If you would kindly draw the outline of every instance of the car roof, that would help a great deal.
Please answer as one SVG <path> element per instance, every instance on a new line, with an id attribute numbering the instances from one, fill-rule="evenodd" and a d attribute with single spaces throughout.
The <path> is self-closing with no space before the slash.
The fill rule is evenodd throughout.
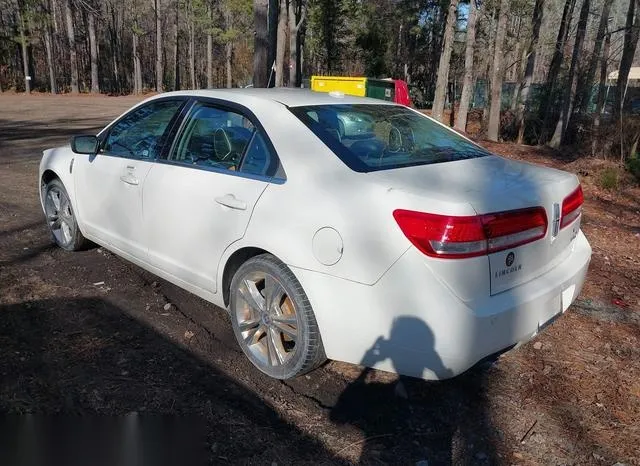
<path id="1" fill-rule="evenodd" d="M 217 89 L 177 91 L 160 94 L 153 98 L 164 97 L 174 95 L 217 98 L 245 104 L 249 101 L 275 102 L 290 107 L 313 105 L 346 104 L 363 104 L 396 105 L 395 103 L 371 98 L 353 96 L 340 93 L 328 93 L 312 91 L 308 89 L 286 88 L 251 88 Z"/>

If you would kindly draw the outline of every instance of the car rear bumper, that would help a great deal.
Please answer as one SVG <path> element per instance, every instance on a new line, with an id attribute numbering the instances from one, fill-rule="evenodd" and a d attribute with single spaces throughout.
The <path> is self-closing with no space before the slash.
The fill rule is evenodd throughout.
<path id="1" fill-rule="evenodd" d="M 409 249 L 376 284 L 369 286 L 302 269 L 292 268 L 307 293 L 316 315 L 327 356 L 333 359 L 426 379 L 443 379 L 455 376 L 465 371 L 485 357 L 532 338 L 547 324 L 565 311 L 580 293 L 586 276 L 592 250 L 581 231 L 573 242 L 571 254 L 561 263 L 544 275 L 502 293 L 465 302 L 461 300 L 425 266 L 424 256 L 414 248 Z"/>

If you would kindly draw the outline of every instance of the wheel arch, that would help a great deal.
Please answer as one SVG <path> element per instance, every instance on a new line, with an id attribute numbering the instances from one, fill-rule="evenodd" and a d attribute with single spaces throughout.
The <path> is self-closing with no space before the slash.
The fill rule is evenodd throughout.
<path id="1" fill-rule="evenodd" d="M 251 258 L 262 254 L 271 253 L 268 251 L 258 247 L 249 246 L 245 246 L 237 249 L 228 257 L 224 264 L 222 275 L 221 288 L 224 305 L 226 308 L 229 303 L 229 298 L 231 282 L 236 272 L 240 267 L 244 263 Z"/>

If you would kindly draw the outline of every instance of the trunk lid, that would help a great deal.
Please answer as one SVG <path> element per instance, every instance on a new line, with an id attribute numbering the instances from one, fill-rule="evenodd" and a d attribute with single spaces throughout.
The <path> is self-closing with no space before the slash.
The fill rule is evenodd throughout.
<path id="1" fill-rule="evenodd" d="M 486 214 L 539 206 L 545 209 L 548 225 L 545 237 L 532 243 L 489 254 L 487 264 L 490 275 L 490 294 L 496 294 L 531 280 L 549 271 L 569 255 L 572 242 L 579 230 L 580 218 L 561 230 L 559 223 L 563 200 L 580 184 L 575 176 L 567 172 L 510 160 L 495 155 L 473 159 L 373 172 L 367 174 L 375 181 L 395 190 L 419 196 L 424 199 L 423 212 L 448 214 L 452 212 L 432 212 L 429 208 L 429 200 L 470 205 L 477 214 Z M 456 261 L 464 259 L 435 259 L 439 261 Z"/>

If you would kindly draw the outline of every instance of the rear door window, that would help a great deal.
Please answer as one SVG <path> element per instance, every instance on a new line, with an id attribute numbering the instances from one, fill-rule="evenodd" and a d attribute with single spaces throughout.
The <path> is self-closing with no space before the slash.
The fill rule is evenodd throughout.
<path id="1" fill-rule="evenodd" d="M 259 128 L 255 126 L 249 118 L 238 112 L 211 104 L 201 102 L 195 104 L 184 122 L 182 131 L 169 159 L 172 162 L 205 169 L 209 168 L 232 171 L 249 174 L 269 177 L 274 175 L 278 168 L 278 159 L 267 144 Z"/>

